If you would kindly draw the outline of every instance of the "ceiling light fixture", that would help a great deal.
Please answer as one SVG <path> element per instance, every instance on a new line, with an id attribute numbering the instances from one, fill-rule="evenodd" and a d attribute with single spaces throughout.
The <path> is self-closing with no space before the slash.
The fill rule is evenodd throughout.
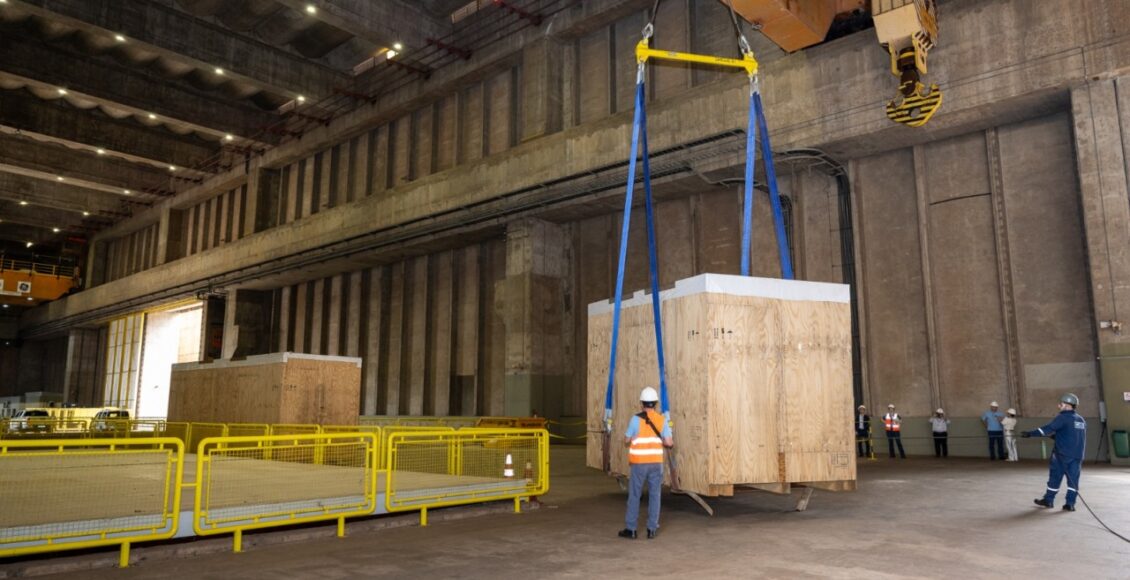
<path id="1" fill-rule="evenodd" d="M 232 141 L 234 138 L 235 137 L 231 134 L 227 134 L 224 136 L 224 140 L 227 141 Z"/>
<path id="2" fill-rule="evenodd" d="M 28 298 L 27 296 L 27 301 L 29 301 L 29 302 L 34 300 L 34 298 L 29 296 Z M 29 248 L 30 246 L 30 241 L 29 243 Z"/>
<path id="3" fill-rule="evenodd" d="M 58 94 L 63 95 L 69 94 L 67 90 L 62 88 L 58 88 L 57 90 Z"/>
<path id="4" fill-rule="evenodd" d="M 313 15 L 317 13 L 317 8 L 315 5 L 311 4 L 307 4 L 305 8 L 306 12 L 309 14 Z"/>
<path id="5" fill-rule="evenodd" d="M 126 42 L 126 38 L 124 35 L 120 34 L 115 34 L 114 37 L 115 41 L 122 43 Z"/>
<path id="6" fill-rule="evenodd" d="M 218 67 L 214 69 L 215 74 L 218 75 L 223 75 L 224 73 L 224 69 Z"/>
<path id="7" fill-rule="evenodd" d="M 83 211 L 82 214 L 85 218 L 86 217 L 90 216 L 90 213 L 87 211 Z"/>
<path id="8" fill-rule="evenodd" d="M 123 192 L 125 195 L 129 195 L 131 194 L 131 190 L 127 189 L 124 189 Z"/>
<path id="9" fill-rule="evenodd" d="M 403 44 L 399 42 L 395 42 L 392 47 L 394 51 L 399 51 L 403 50 Z"/>
<path id="10" fill-rule="evenodd" d="M 60 229 L 56 227 L 54 228 L 52 228 L 53 233 L 59 233 L 60 231 Z"/>
<path id="11" fill-rule="evenodd" d="M 304 103 L 306 99 L 305 98 L 303 95 L 298 95 L 296 98 L 296 99 L 298 103 Z"/>
<path id="12" fill-rule="evenodd" d="M 19 203 L 20 206 L 27 206 L 28 204 L 29 203 L 25 200 L 21 200 Z"/>
<path id="13" fill-rule="evenodd" d="M 168 168 L 169 171 L 175 171 L 177 170 L 176 166 L 172 165 L 169 165 Z"/>
<path id="14" fill-rule="evenodd" d="M 156 115 L 152 113 L 148 113 L 148 118 L 153 120 L 157 119 L 157 117 Z"/>
<path id="15" fill-rule="evenodd" d="M 98 155 L 103 155 L 107 152 L 103 149 L 101 148 L 99 148 L 95 150 Z"/>
<path id="16" fill-rule="evenodd" d="M 391 59 L 397 56 L 398 52 L 394 50 L 388 49 L 385 54 L 387 59 Z"/>
<path id="17" fill-rule="evenodd" d="M 30 248 L 33 246 L 33 242 L 28 241 L 25 245 L 26 248 Z"/>
<path id="18" fill-rule="evenodd" d="M 56 179 L 57 181 L 62 182 L 65 180 L 62 176 L 57 176 Z"/>

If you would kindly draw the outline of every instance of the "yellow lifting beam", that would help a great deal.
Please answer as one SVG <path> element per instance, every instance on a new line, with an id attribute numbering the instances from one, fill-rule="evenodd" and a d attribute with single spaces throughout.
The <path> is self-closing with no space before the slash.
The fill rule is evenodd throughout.
<path id="1" fill-rule="evenodd" d="M 641 65 L 651 58 L 655 59 L 702 64 L 732 68 L 737 68 L 745 70 L 748 76 L 753 77 L 757 75 L 758 69 L 758 63 L 751 52 L 746 52 L 741 59 L 665 50 L 651 48 L 649 44 L 650 38 L 646 36 L 636 45 L 636 59 Z"/>

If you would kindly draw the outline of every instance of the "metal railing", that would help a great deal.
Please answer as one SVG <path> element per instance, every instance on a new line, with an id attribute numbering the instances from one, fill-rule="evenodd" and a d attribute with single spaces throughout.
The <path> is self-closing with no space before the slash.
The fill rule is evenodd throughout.
<path id="1" fill-rule="evenodd" d="M 156 438 L 139 441 L 116 439 L 91 439 L 32 441 L 0 440 L 0 534 L 0 557 L 103 546 L 120 545 L 120 566 L 128 566 L 130 543 L 171 538 L 178 529 L 184 457 L 183 443 L 178 439 Z"/>
<path id="2" fill-rule="evenodd" d="M 431 508 L 489 501 L 514 499 L 515 511 L 520 511 L 520 499 L 541 495 L 549 490 L 549 436 L 544 429 L 504 429 L 475 429 L 446 432 L 438 431 L 394 432 L 387 437 L 385 503 L 388 511 L 420 510 L 422 525 L 426 525 L 427 510 Z"/>
<path id="3" fill-rule="evenodd" d="M 346 433 L 206 438 L 198 446 L 193 527 L 201 535 L 234 533 L 234 551 L 242 552 L 242 534 L 245 530 L 337 519 L 339 536 L 344 536 L 344 518 L 372 513 L 376 510 L 378 438 L 373 433 Z"/>
<path id="4" fill-rule="evenodd" d="M 49 263 L 38 261 L 17 259 L 4 256 L 0 256 L 0 272 L 7 271 L 19 271 L 51 276 L 72 278 L 76 276 L 77 268 L 73 264 L 57 263 Z"/>

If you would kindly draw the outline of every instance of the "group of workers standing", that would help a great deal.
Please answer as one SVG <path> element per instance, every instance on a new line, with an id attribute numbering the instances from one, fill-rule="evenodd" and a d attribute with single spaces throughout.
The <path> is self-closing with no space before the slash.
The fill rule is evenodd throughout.
<path id="1" fill-rule="evenodd" d="M 1016 410 L 1010 407 L 1006 412 L 1000 412 L 998 402 L 992 401 L 989 409 L 982 414 L 981 420 L 987 430 L 990 460 L 1018 461 L 1015 428 L 1017 423 Z M 906 459 L 901 437 L 902 419 L 893 404 L 889 404 L 882 418 L 890 458 L 895 458 L 896 446 L 900 458 Z M 928 420 L 931 426 L 935 457 L 940 458 L 948 457 L 949 426 L 951 422 L 942 408 L 938 408 Z M 863 404 L 857 408 L 855 423 L 858 456 L 873 457 L 874 452 L 871 440 L 871 417 Z"/>
<path id="2" fill-rule="evenodd" d="M 1034 500 L 1035 505 L 1051 508 L 1062 480 L 1066 477 L 1068 483 L 1064 511 L 1073 511 L 1078 491 L 1078 483 L 1085 446 L 1086 421 L 1075 412 L 1079 402 L 1075 395 L 1068 393 L 1061 397 L 1058 404 L 1060 413 L 1048 424 L 1038 429 L 1020 432 L 1020 437 L 1054 437 L 1055 443 L 1049 466 L 1049 479 L 1045 496 Z M 1018 461 L 1016 439 L 1017 412 L 1012 407 L 1001 413 L 998 402 L 992 401 L 980 418 L 987 432 L 990 460 Z M 900 458 L 906 459 L 901 437 L 902 419 L 893 404 L 889 404 L 882 418 L 890 458 L 895 458 L 896 446 Z M 860 457 L 874 457 L 871 436 L 871 417 L 863 404 L 857 408 L 855 423 L 857 452 Z M 929 419 L 933 438 L 935 457 L 942 458 L 948 457 L 948 441 L 950 420 L 941 407 Z"/>

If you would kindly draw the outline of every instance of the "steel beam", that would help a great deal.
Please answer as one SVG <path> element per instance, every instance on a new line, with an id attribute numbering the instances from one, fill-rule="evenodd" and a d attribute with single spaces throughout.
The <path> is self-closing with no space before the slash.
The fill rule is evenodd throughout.
<path id="1" fill-rule="evenodd" d="M 162 129 L 149 128 L 128 120 L 116 120 L 102 114 L 85 111 L 57 102 L 47 102 L 21 91 L 2 91 L 0 95 L 0 124 L 16 130 L 33 132 L 88 146 L 125 154 L 135 159 L 148 161 L 155 166 L 193 167 L 213 157 L 219 148 L 219 144 L 210 144 L 193 136 L 178 136 Z"/>
<path id="2" fill-rule="evenodd" d="M 48 90 L 62 88 L 69 92 L 69 97 L 129 112 L 144 118 L 153 113 L 159 122 L 171 123 L 222 139 L 228 134 L 239 138 L 237 142 L 244 145 L 256 144 L 247 140 L 260 132 L 262 128 L 278 120 L 277 115 L 234 100 L 214 91 L 200 90 L 183 81 L 167 78 L 144 68 L 124 66 L 110 59 L 95 57 L 64 46 L 44 43 L 10 26 L 0 26 L 0 79 L 6 77 L 15 84 L 25 84 Z"/>
<path id="3" fill-rule="evenodd" d="M 9 4 L 45 19 L 59 21 L 78 27 L 92 34 L 113 38 L 115 34 L 123 35 L 128 43 L 140 45 L 147 51 L 195 66 L 206 72 L 220 67 L 228 78 L 245 81 L 265 91 L 293 98 L 300 95 L 317 99 L 330 93 L 334 86 L 348 82 L 348 76 L 329 67 L 310 61 L 297 54 L 229 31 L 220 26 L 192 16 L 173 7 L 146 0 L 132 0 L 128 2 L 94 2 L 87 0 L 8 0 Z"/>

